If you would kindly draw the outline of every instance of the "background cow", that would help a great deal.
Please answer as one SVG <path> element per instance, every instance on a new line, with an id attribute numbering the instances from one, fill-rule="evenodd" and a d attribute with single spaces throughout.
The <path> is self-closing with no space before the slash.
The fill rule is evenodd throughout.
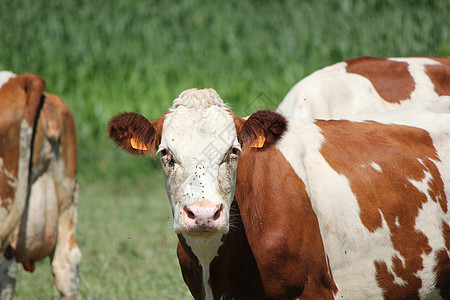
<path id="1" fill-rule="evenodd" d="M 174 216 L 174 229 L 179 238 L 178 255 L 184 279 L 196 299 L 262 299 L 267 298 L 290 299 L 413 299 L 450 298 L 450 202 L 450 98 L 443 98 L 401 110 L 367 117 L 371 121 L 351 120 L 329 121 L 287 120 L 279 114 L 268 111 L 257 111 L 246 120 L 235 116 L 212 89 L 184 91 L 167 113 L 152 123 L 137 113 L 123 113 L 111 119 L 108 128 L 109 134 L 119 147 L 133 154 L 153 154 L 160 151 L 167 192 Z"/>
<path id="2" fill-rule="evenodd" d="M 78 266 L 81 256 L 75 237 L 75 231 L 77 214 L 78 188 L 76 177 L 77 170 L 75 125 L 71 111 L 58 96 L 44 93 L 45 82 L 39 76 L 32 74 L 16 75 L 10 72 L 0 72 L 0 237 L 2 260 L 0 271 L 1 299 L 13 298 L 15 278 L 17 268 L 16 261 L 23 264 L 24 270 L 32 272 L 36 261 L 50 257 L 53 276 L 62 298 L 76 298 L 78 279 Z"/>
<path id="3" fill-rule="evenodd" d="M 291 89 L 277 109 L 283 115 L 301 118 L 320 119 L 343 118 L 362 113 L 372 113 L 386 111 L 405 105 L 429 100 L 444 95 L 450 95 L 450 58 L 434 58 L 418 57 L 382 59 L 370 57 L 358 57 L 326 67 L 311 74 L 300 81 Z"/>

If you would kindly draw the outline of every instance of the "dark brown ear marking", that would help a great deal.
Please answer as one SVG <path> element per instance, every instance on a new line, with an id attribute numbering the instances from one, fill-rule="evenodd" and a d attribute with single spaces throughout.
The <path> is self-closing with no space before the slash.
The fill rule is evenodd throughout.
<path id="1" fill-rule="evenodd" d="M 148 154 L 153 155 L 156 151 L 157 146 L 160 142 L 161 134 L 159 123 L 161 119 L 156 120 L 158 126 L 150 122 L 142 115 L 132 112 L 126 112 L 115 116 L 109 121 L 107 129 L 109 137 L 115 142 L 118 147 L 129 153 L 139 155 Z"/>
<path id="2" fill-rule="evenodd" d="M 279 140 L 287 128 L 287 120 L 281 115 L 275 112 L 268 110 L 261 110 L 253 114 L 242 124 L 240 126 L 238 133 L 238 138 L 243 148 L 252 147 L 252 148 L 263 149 L 273 144 Z"/>

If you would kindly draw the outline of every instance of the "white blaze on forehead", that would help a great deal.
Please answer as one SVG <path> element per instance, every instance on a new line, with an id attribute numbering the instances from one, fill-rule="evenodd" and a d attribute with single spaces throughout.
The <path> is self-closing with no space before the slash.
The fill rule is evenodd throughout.
<path id="1" fill-rule="evenodd" d="M 9 81 L 10 78 L 16 77 L 16 74 L 13 73 L 9 71 L 0 71 L 0 88 Z"/>
<path id="2" fill-rule="evenodd" d="M 178 98 L 174 100 L 173 105 L 166 117 L 164 123 L 161 142 L 161 146 L 166 146 L 172 151 L 176 159 L 186 167 L 188 165 L 208 165 L 220 163 L 224 155 L 233 144 L 237 142 L 236 131 L 234 124 L 233 117 L 229 109 L 224 103 L 215 90 L 211 89 L 205 89 L 201 90 L 191 89 L 182 93 Z"/>

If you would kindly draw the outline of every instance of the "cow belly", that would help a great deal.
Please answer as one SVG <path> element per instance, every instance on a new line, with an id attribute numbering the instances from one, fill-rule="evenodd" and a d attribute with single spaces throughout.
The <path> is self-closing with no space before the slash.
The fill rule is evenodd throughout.
<path id="1" fill-rule="evenodd" d="M 29 203 L 22 218 L 17 237 L 16 257 L 19 262 L 30 263 L 44 258 L 51 254 L 56 244 L 57 232 L 58 208 L 54 182 L 50 173 L 44 173 L 32 185 Z"/>

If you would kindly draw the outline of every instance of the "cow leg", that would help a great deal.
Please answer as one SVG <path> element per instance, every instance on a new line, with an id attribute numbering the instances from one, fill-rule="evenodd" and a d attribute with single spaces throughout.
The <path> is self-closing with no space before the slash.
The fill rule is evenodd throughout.
<path id="1" fill-rule="evenodd" d="M 81 260 L 81 253 L 76 242 L 75 234 L 77 217 L 77 206 L 78 190 L 76 186 L 73 196 L 73 199 L 60 214 L 58 221 L 58 237 L 55 250 L 51 258 L 51 265 L 55 282 L 58 289 L 61 295 L 61 299 L 75 299 L 76 297 L 79 278 L 79 264 Z"/>
<path id="2" fill-rule="evenodd" d="M 9 300 L 13 298 L 15 286 L 15 279 L 17 271 L 17 265 L 16 261 L 14 257 L 9 257 L 9 255 L 1 255 L 0 262 L 0 299 L 5 300 Z"/>

